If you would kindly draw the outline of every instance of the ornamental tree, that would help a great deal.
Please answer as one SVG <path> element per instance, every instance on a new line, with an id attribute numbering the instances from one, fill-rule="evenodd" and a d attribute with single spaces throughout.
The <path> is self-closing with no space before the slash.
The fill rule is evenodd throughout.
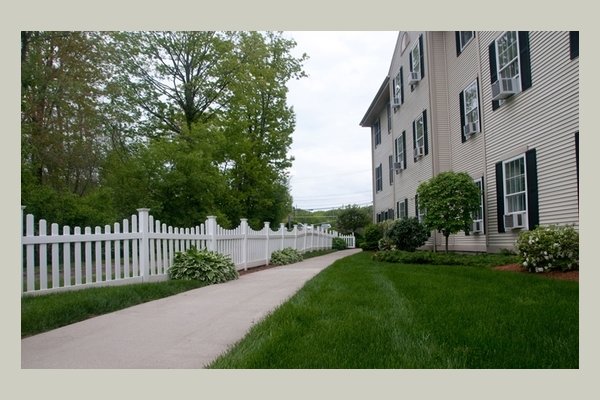
<path id="1" fill-rule="evenodd" d="M 469 232 L 472 226 L 473 214 L 480 205 L 480 191 L 468 173 L 448 171 L 444 172 L 425 182 L 421 183 L 417 190 L 419 201 L 419 207 L 425 213 L 423 222 L 428 229 L 440 232 L 445 236 L 445 251 L 448 252 L 448 239 L 450 235 L 462 231 Z"/>

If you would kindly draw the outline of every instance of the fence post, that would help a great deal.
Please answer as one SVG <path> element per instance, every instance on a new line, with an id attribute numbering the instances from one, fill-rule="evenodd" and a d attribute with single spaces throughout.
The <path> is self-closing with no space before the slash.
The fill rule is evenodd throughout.
<path id="1" fill-rule="evenodd" d="M 242 262 L 244 270 L 247 270 L 248 248 L 248 220 L 247 218 L 243 218 L 242 217 L 240 227 L 241 225 L 241 234 L 243 235 L 242 244 Z"/>
<path id="2" fill-rule="evenodd" d="M 280 229 L 279 229 L 281 233 L 281 250 L 283 250 L 285 245 L 285 233 L 286 231 L 285 224 L 283 223 L 280 224 Z"/>
<path id="3" fill-rule="evenodd" d="M 266 248 L 265 255 L 266 265 L 269 265 L 270 255 L 269 239 L 270 233 L 270 223 L 271 222 L 268 221 L 264 222 L 264 229 L 266 233 Z"/>
<path id="4" fill-rule="evenodd" d="M 149 228 L 148 221 L 149 223 L 149 208 L 141 208 L 137 209 L 138 213 L 139 233 L 140 237 L 139 248 L 139 275 L 142 279 L 142 283 L 143 282 L 147 281 L 148 277 L 149 269 L 148 271 L 149 263 L 149 240 L 148 236 Z"/>
<path id="5" fill-rule="evenodd" d="M 207 245 L 209 251 L 217 251 L 216 234 L 216 229 L 217 225 L 216 220 L 216 216 L 208 216 L 206 222 L 207 234 L 209 238 Z"/>
<path id="6" fill-rule="evenodd" d="M 23 238 L 24 234 L 23 229 L 24 214 L 24 210 L 26 206 L 21 205 L 21 209 L 20 230 L 20 255 L 21 277 L 20 281 L 21 285 L 21 293 L 25 292 L 24 291 L 24 284 L 23 279 L 24 281 L 25 267 L 23 261 Z"/>
<path id="7" fill-rule="evenodd" d="M 296 224 L 293 225 L 294 241 L 294 249 L 297 250 L 298 250 L 298 225 Z"/>

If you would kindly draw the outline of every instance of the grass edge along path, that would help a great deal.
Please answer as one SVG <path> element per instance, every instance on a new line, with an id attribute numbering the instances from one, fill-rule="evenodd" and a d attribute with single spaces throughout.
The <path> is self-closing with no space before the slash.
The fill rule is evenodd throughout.
<path id="1" fill-rule="evenodd" d="M 494 368 L 579 368 L 579 325 L 578 302 L 579 286 L 576 282 L 557 281 L 534 275 L 513 274 L 482 267 L 397 264 L 373 261 L 370 253 L 364 252 L 338 261 L 311 280 L 293 297 L 252 328 L 242 340 L 208 366 L 214 368 Z"/>

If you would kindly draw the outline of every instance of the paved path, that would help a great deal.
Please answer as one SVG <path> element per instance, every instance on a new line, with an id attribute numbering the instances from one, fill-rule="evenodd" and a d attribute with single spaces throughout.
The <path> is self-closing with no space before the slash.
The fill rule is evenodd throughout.
<path id="1" fill-rule="evenodd" d="M 354 248 L 308 259 L 299 263 L 247 274 L 234 281 L 193 290 L 163 299 L 146 303 L 77 323 L 24 339 L 21 343 L 21 368 L 202 368 L 242 338 L 253 325 L 298 291 L 306 282 L 336 260 L 360 251 Z"/>

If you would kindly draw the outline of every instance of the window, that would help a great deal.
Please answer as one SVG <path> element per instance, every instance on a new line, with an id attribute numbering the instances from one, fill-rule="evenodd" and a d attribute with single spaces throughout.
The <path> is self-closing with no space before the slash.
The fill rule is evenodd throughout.
<path id="1" fill-rule="evenodd" d="M 414 89 L 414 85 L 420 80 L 424 78 L 425 72 L 424 64 L 423 41 L 423 36 L 419 35 L 418 43 L 414 46 L 409 54 L 409 63 L 410 69 L 409 80 L 408 82 L 411 86 L 411 91 L 415 90 Z"/>
<path id="2" fill-rule="evenodd" d="M 382 166 L 380 163 L 379 165 L 375 170 L 375 180 L 376 192 L 382 191 L 383 190 L 383 186 L 382 181 L 383 183 L 382 172 Z"/>
<path id="3" fill-rule="evenodd" d="M 455 33 L 456 43 L 456 47 L 457 57 L 460 55 L 463 50 L 474 37 L 475 34 L 474 31 L 456 31 Z"/>
<path id="4" fill-rule="evenodd" d="M 395 139 L 395 162 L 401 164 L 402 170 L 407 168 L 406 167 L 406 133 L 407 132 L 403 131 L 400 137 Z"/>
<path id="5" fill-rule="evenodd" d="M 393 104 L 397 107 L 404 103 L 403 80 L 403 69 L 404 68 L 400 67 L 399 71 L 395 78 L 394 78 L 392 82 L 393 96 Z"/>
<path id="6" fill-rule="evenodd" d="M 479 99 L 478 80 L 476 80 L 468 86 L 464 91 L 460 93 L 459 98 L 461 117 L 461 141 L 464 142 L 473 134 L 480 131 L 480 122 Z"/>
<path id="7" fill-rule="evenodd" d="M 505 228 L 522 227 L 532 229 L 539 224 L 538 188 L 537 181 L 537 171 L 536 150 L 532 149 L 522 154 L 510 159 L 499 162 L 496 165 L 497 214 L 498 222 L 498 232 L 505 232 Z M 514 222 L 513 215 L 519 218 L 519 224 L 513 226 L 511 222 Z"/>
<path id="8" fill-rule="evenodd" d="M 497 109 L 500 105 L 500 101 L 525 90 L 532 86 L 530 53 L 529 46 L 529 32 L 523 31 L 510 31 L 504 33 L 489 46 L 490 68 L 490 74 L 492 86 L 493 110 Z"/>
<path id="9" fill-rule="evenodd" d="M 392 118 L 391 105 L 392 104 L 388 103 L 387 108 L 387 126 L 388 134 L 391 134 L 392 130 Z"/>
<path id="10" fill-rule="evenodd" d="M 426 210 L 425 209 L 421 210 L 419 207 L 419 204 L 418 195 L 419 194 L 415 195 L 415 217 L 417 218 L 419 222 L 423 223 Z"/>
<path id="11" fill-rule="evenodd" d="M 380 121 L 378 118 L 373 125 L 372 130 L 373 130 L 375 145 L 376 146 L 380 144 L 381 144 L 381 130 Z"/>
<path id="12" fill-rule="evenodd" d="M 474 181 L 480 192 L 480 200 L 479 207 L 477 211 L 473 213 L 473 232 L 484 232 L 484 196 L 483 177 Z"/>
<path id="13" fill-rule="evenodd" d="M 399 219 L 404 219 L 408 218 L 408 199 L 406 198 L 405 197 L 404 201 L 396 203 L 397 214 Z"/>
<path id="14" fill-rule="evenodd" d="M 570 59 L 572 60 L 579 57 L 579 31 L 570 31 L 569 33 L 570 47 Z"/>
<path id="15" fill-rule="evenodd" d="M 422 114 L 418 118 L 413 121 L 413 139 L 414 161 L 416 162 L 418 158 L 419 158 L 428 154 L 427 121 L 427 114 L 425 109 Z"/>
<path id="16" fill-rule="evenodd" d="M 389 184 L 392 185 L 394 181 L 394 159 L 393 155 L 389 155 Z"/>

